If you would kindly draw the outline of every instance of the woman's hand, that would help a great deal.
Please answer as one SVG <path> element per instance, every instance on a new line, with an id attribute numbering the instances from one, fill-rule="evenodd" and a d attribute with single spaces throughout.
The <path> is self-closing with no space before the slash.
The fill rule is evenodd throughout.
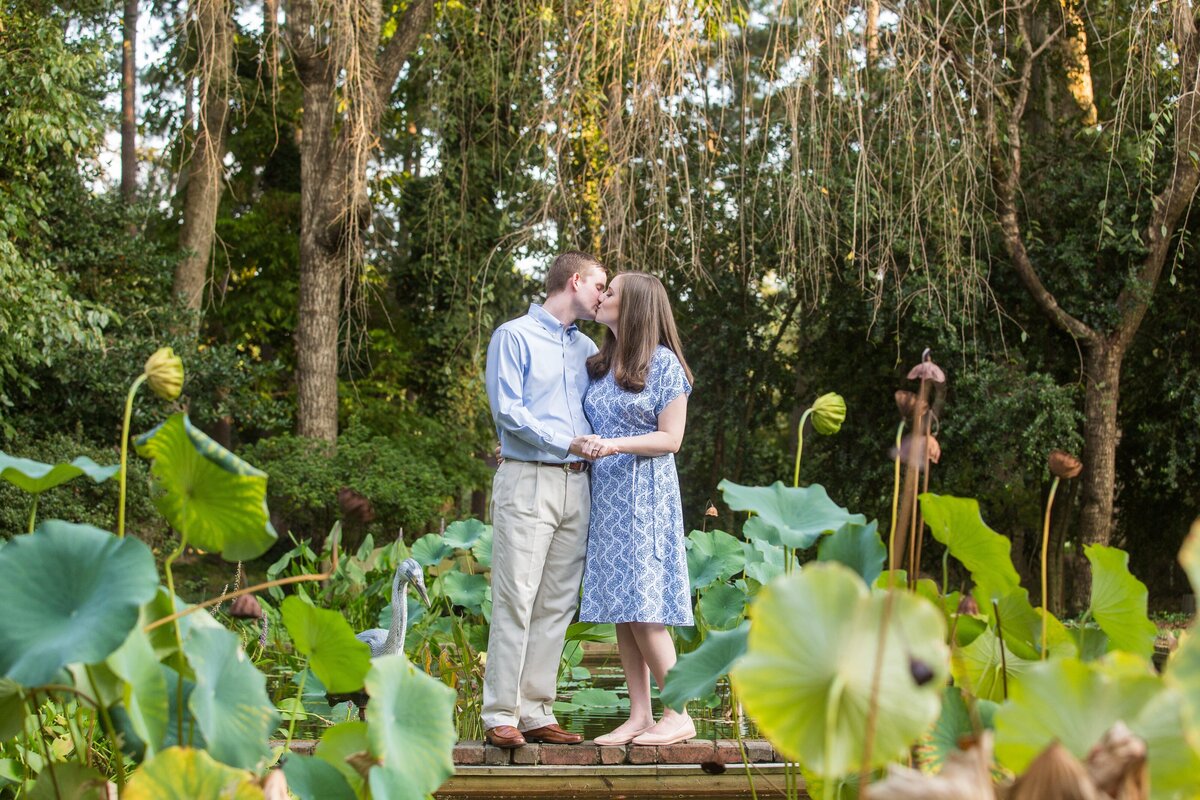
<path id="1" fill-rule="evenodd" d="M 619 453 L 619 450 L 611 441 L 597 437 L 585 446 L 585 457 L 595 460 Z"/>

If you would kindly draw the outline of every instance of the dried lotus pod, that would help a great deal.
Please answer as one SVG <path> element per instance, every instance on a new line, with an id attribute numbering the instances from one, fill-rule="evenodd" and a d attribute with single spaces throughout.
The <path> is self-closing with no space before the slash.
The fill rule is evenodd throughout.
<path id="1" fill-rule="evenodd" d="M 916 393 L 906 390 L 897 390 L 894 394 L 896 404 L 901 417 L 905 419 L 910 419 L 914 417 L 919 406 L 921 414 L 928 410 L 928 403 L 920 402 Z"/>
<path id="2" fill-rule="evenodd" d="M 246 594 L 236 598 L 231 605 L 229 611 L 230 616 L 241 619 L 262 619 L 264 615 L 260 602 L 251 594 Z"/>
<path id="3" fill-rule="evenodd" d="M 911 380 L 926 380 L 940 384 L 944 384 L 946 379 L 944 371 L 935 363 L 932 360 L 930 356 L 930 350 L 926 349 L 923 353 L 921 362 L 912 368 L 906 377 Z"/>
<path id="4" fill-rule="evenodd" d="M 1082 469 L 1082 465 L 1078 458 L 1064 451 L 1055 449 L 1050 452 L 1048 458 L 1048 464 L 1051 474 L 1062 479 L 1070 479 L 1079 475 Z"/>

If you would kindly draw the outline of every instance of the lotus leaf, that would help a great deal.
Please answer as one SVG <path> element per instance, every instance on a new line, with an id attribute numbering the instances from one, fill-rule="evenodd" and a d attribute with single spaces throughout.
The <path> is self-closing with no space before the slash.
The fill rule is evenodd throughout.
<path id="1" fill-rule="evenodd" d="M 831 535 L 822 539 L 818 548 L 818 561 L 836 561 L 849 567 L 859 574 L 868 585 L 872 584 L 881 573 L 887 554 L 886 548 L 877 530 L 877 521 L 872 521 L 865 525 L 851 522 L 844 525 Z"/>
<path id="2" fill-rule="evenodd" d="M 313 757 L 290 756 L 283 765 L 284 774 L 287 779 L 289 791 L 302 800 L 355 800 L 356 796 L 346 779 L 336 768 L 321 759 Z"/>
<path id="3" fill-rule="evenodd" d="M 960 738 L 977 734 L 980 730 L 992 728 L 996 704 L 986 700 L 974 700 L 978 719 L 973 719 L 962 692 L 957 686 L 949 686 L 944 689 L 941 713 L 934 727 L 925 733 L 916 749 L 919 769 L 928 774 L 935 774 L 940 772 L 950 754 L 959 749 Z"/>
<path id="4" fill-rule="evenodd" d="M 471 549 L 485 532 L 491 530 L 490 526 L 477 519 L 469 519 L 456 521 L 447 526 L 443 536 L 444 543 L 452 548 L 464 550 Z"/>
<path id="5" fill-rule="evenodd" d="M 91 664 L 103 660 L 123 643 L 138 620 L 138 608 L 153 596 L 159 584 L 151 550 L 138 539 L 118 537 L 92 526 L 50 520 L 42 522 L 34 533 L 14 536 L 0 554 L 0 652 L 0 675 L 28 687 L 48 683 L 64 665 L 77 662 Z"/>
<path id="6" fill-rule="evenodd" d="M 383 763 L 369 771 L 369 784 L 373 796 L 393 800 L 421 800 L 438 789 L 455 771 L 452 756 L 456 735 L 454 720 L 455 692 L 439 681 L 415 669 L 402 654 L 375 659 L 366 681 L 371 700 L 368 730 L 372 754 Z"/>
<path id="7" fill-rule="evenodd" d="M 682 711 L 687 701 L 707 696 L 715 692 L 716 684 L 720 677 L 729 673 L 735 663 L 746 652 L 750 623 L 746 621 L 730 631 L 712 631 L 696 650 L 681 655 L 666 677 L 665 686 L 660 693 L 664 704 L 678 711 Z"/>
<path id="8" fill-rule="evenodd" d="M 472 547 L 471 552 L 477 563 L 486 568 L 491 568 L 493 537 L 493 530 L 489 525 Z"/>
<path id="9" fill-rule="evenodd" d="M 569 625 L 564 639 L 569 642 L 601 642 L 612 643 L 616 642 L 615 626 L 610 623 L 575 622 Z"/>
<path id="10" fill-rule="evenodd" d="M 968 645 L 955 649 L 952 655 L 951 668 L 956 683 L 979 698 L 1001 703 L 1020 678 L 1036 661 L 1019 657 L 1005 644 L 1002 655 L 1000 641 L 991 627 L 985 630 Z"/>
<path id="11" fill-rule="evenodd" d="M 1185 735 L 1183 694 L 1175 688 L 1167 687 L 1149 700 L 1136 720 L 1129 724 L 1130 729 L 1146 743 L 1148 752 L 1148 765 L 1150 776 L 1151 800 L 1195 800 L 1200 797 L 1200 785 L 1196 782 L 1200 771 L 1200 750 L 1191 743 Z"/>
<path id="12" fill-rule="evenodd" d="M 188 704 L 208 744 L 208 752 L 218 760 L 235 767 L 253 768 L 270 753 L 266 742 L 278 723 L 278 715 L 266 692 L 265 677 L 247 658 L 236 635 L 223 629 L 196 629 L 184 641 L 184 650 L 196 676 L 196 684 Z"/>
<path id="13" fill-rule="evenodd" d="M 445 559 L 453 556 L 454 548 L 447 544 L 440 534 L 431 533 L 423 536 L 414 543 L 411 549 L 411 556 L 423 567 L 435 566 Z"/>
<path id="14" fill-rule="evenodd" d="M 1102 661 L 1086 662 L 1068 658 L 1039 662 L 1030 666 L 1020 681 L 1010 686 L 1010 701 L 996 711 L 996 757 L 1008 769 L 1021 772 L 1052 742 L 1057 741 L 1077 758 L 1085 758 L 1092 747 L 1116 722 L 1134 720 L 1153 696 L 1161 690 L 1162 683 L 1151 671 L 1145 661 L 1127 653 L 1115 652 Z"/>
<path id="15" fill-rule="evenodd" d="M 44 770 L 27 796 L 29 800 L 108 800 L 108 780 L 94 769 L 79 763 L 71 762 L 61 762 L 54 765 L 52 770 Z"/>
<path id="16" fill-rule="evenodd" d="M 887 594 L 871 593 L 858 575 L 837 562 L 818 563 L 765 587 L 753 607 L 748 651 L 731 673 L 734 686 L 745 707 L 761 729 L 784 754 L 823 776 L 842 776 L 859 768 L 864 749 L 864 739 L 873 694 L 877 707 L 872 764 L 882 764 L 902 755 L 938 716 L 948 654 L 944 642 L 946 631 L 942 613 L 927 600 L 903 591 Z M 931 676 L 919 685 L 911 670 L 915 661 L 927 667 Z M 889 603 L 888 624 L 882 637 L 880 629 Z"/>
<path id="17" fill-rule="evenodd" d="M 444 574 L 442 578 L 444 591 L 454 605 L 463 607 L 473 614 L 481 614 L 484 601 L 490 597 L 490 586 L 486 576 L 477 574 L 467 574 L 456 571 Z"/>
<path id="18" fill-rule="evenodd" d="M 7 679 L 0 679 L 0 740 L 8 740 L 20 733 L 23 728 L 25 719 L 27 715 L 20 685 Z"/>
<path id="19" fill-rule="evenodd" d="M 248 560 L 261 555 L 275 542 L 277 535 L 270 522 L 266 500 L 267 475 L 229 452 L 192 425 L 185 414 L 174 414 L 157 427 L 135 440 L 136 452 L 152 461 L 151 470 L 154 503 L 172 526 L 183 534 L 189 544 L 202 549 L 219 553 L 228 561 Z"/>
<path id="20" fill-rule="evenodd" d="M 119 465 L 101 466 L 88 457 L 81 456 L 68 463 L 60 463 L 52 465 L 27 459 L 10 456 L 0 450 L 0 477 L 28 494 L 39 494 L 84 474 L 97 484 L 104 482 L 119 471 Z"/>
<path id="21" fill-rule="evenodd" d="M 337 770 L 346 781 L 356 796 L 361 796 L 366 783 L 365 770 L 361 772 L 351 764 L 351 759 L 369 754 L 370 745 L 367 723 L 355 720 L 334 725 L 326 730 L 317 746 L 314 755 Z"/>
<path id="22" fill-rule="evenodd" d="M 147 635 L 140 624 L 133 629 L 123 645 L 108 658 L 108 666 L 124 681 L 122 704 L 129 718 L 131 726 L 145 747 L 145 757 L 152 758 L 161 746 L 166 735 L 169 711 L 166 680 Z"/>
<path id="23" fill-rule="evenodd" d="M 1167 684 L 1178 691 L 1183 700 L 1182 713 L 1185 735 L 1193 748 L 1200 753 L 1200 635 L 1194 624 L 1168 662 L 1163 678 Z"/>
<path id="24" fill-rule="evenodd" d="M 406 599 L 407 621 L 406 631 L 411 630 L 414 625 L 425 616 L 426 608 L 422 603 L 410 594 Z M 390 629 L 392 618 L 392 607 L 390 603 L 382 608 L 377 618 L 379 628 Z"/>
<path id="25" fill-rule="evenodd" d="M 1128 554 L 1119 549 L 1100 545 L 1087 545 L 1083 550 L 1092 567 L 1092 580 L 1090 609 L 1093 617 L 1107 636 L 1112 648 L 1136 654 L 1148 659 L 1153 653 L 1157 628 L 1147 617 L 1148 592 L 1146 586 L 1128 571 Z"/>
<path id="26" fill-rule="evenodd" d="M 1041 608 L 1033 608 L 1028 598 L 1028 591 L 1023 588 L 1018 588 L 996 601 L 995 607 L 987 597 L 980 597 L 980 607 L 989 619 L 993 630 L 999 629 L 1009 650 L 1021 658 L 1029 661 L 1041 659 L 1041 643 L 1043 619 L 1047 628 L 1047 646 L 1051 657 L 1076 657 L 1077 648 L 1071 635 L 1059 620 Z"/>
<path id="27" fill-rule="evenodd" d="M 614 691 L 594 687 L 578 690 L 571 696 L 571 703 L 581 708 L 611 708 L 628 707 L 629 701 L 621 697 Z"/>
<path id="28" fill-rule="evenodd" d="M 743 543 L 728 533 L 719 530 L 703 531 L 693 530 L 688 536 L 686 542 L 690 589 L 694 592 L 718 581 L 724 581 L 741 571 L 745 564 L 745 555 L 743 551 Z"/>
<path id="29" fill-rule="evenodd" d="M 733 510 L 754 511 L 759 521 L 754 527 L 771 530 L 769 542 L 797 549 L 807 549 L 824 533 L 836 530 L 849 521 L 865 524 L 865 518 L 860 514 L 852 514 L 832 501 L 823 486 L 816 484 L 806 487 L 788 487 L 778 481 L 768 487 L 746 487 L 724 480 L 717 487 L 723 491 L 725 501 Z"/>
<path id="30" fill-rule="evenodd" d="M 312 606 L 293 595 L 285 599 L 281 607 L 281 617 L 292 638 L 296 650 L 309 658 L 311 669 L 330 693 L 347 693 L 361 689 L 370 664 L 370 648 L 363 642 L 359 641 L 341 614 Z"/>
<path id="31" fill-rule="evenodd" d="M 973 580 L 988 600 L 1004 597 L 1019 586 L 1020 581 L 1011 559 L 1011 542 L 1005 537 L 989 528 L 982 519 L 977 501 L 969 498 L 961 498 L 925 493 L 919 497 L 923 517 L 934 537 L 948 548 L 950 554 L 962 563 L 971 574 Z"/>
<path id="32" fill-rule="evenodd" d="M 711 586 L 702 593 L 698 604 L 702 616 L 709 628 L 717 630 L 724 630 L 734 627 L 742 620 L 745 611 L 747 596 L 742 589 L 723 583 Z"/>
<path id="33" fill-rule="evenodd" d="M 133 775 L 122 796 L 126 800 L 263 800 L 264 795 L 251 773 L 218 763 L 206 751 L 174 747 L 166 750 L 145 764 Z"/>
<path id="34" fill-rule="evenodd" d="M 767 584 L 785 572 L 785 555 L 784 548 L 780 545 L 774 545 L 762 540 L 749 540 L 742 543 L 745 562 L 744 573 L 747 578 L 755 581 L 761 585 Z"/>

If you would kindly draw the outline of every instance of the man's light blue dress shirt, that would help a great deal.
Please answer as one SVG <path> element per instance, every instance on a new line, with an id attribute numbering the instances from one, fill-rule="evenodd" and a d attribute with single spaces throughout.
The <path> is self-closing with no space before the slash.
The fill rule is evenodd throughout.
<path id="1" fill-rule="evenodd" d="M 576 436 L 592 434 L 592 429 L 583 411 L 583 398 L 589 383 L 585 360 L 598 351 L 595 343 L 574 325 L 565 326 L 537 304 L 531 304 L 527 315 L 503 324 L 493 333 L 488 349 L 486 371 L 486 387 L 504 458 L 523 461 L 567 462 L 581 460 L 569 454 L 570 443 Z"/>

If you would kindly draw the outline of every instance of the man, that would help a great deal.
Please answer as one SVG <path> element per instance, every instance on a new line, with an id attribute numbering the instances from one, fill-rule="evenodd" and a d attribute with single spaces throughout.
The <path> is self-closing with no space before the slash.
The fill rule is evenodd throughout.
<path id="1" fill-rule="evenodd" d="M 576 250 L 559 254 L 547 272 L 545 304 L 531 304 L 527 315 L 497 327 L 487 349 L 486 386 L 503 458 L 493 482 L 492 616 L 483 693 L 482 717 L 488 742 L 498 747 L 515 748 L 529 741 L 574 744 L 583 738 L 559 727 L 553 713 L 558 669 L 566 630 L 576 608 L 585 552 L 590 508 L 590 482 L 582 447 L 594 437 L 581 405 L 588 382 L 585 360 L 597 351 L 596 345 L 573 324 L 578 319 L 593 319 L 608 274 L 596 258 Z"/>

